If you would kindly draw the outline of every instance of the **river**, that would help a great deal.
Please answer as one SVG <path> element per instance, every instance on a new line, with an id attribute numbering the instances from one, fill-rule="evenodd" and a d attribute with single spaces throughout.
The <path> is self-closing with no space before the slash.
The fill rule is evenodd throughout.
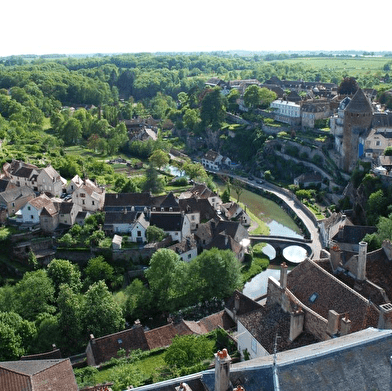
<path id="1" fill-rule="evenodd" d="M 271 268 L 264 271 L 245 284 L 243 292 L 246 296 L 254 299 L 267 293 L 268 277 L 273 277 L 279 281 L 280 270 Z M 269 220 L 274 217 L 270 215 L 267 224 L 270 230 L 270 235 L 284 236 L 288 237 L 303 238 L 303 235 L 302 235 L 290 228 L 275 220 Z M 298 263 L 304 260 L 306 256 L 306 250 L 298 246 L 292 246 L 285 249 L 283 252 L 285 258 L 292 263 Z M 275 258 L 275 251 L 273 247 L 267 244 L 264 248 L 263 251 L 271 260 Z"/>

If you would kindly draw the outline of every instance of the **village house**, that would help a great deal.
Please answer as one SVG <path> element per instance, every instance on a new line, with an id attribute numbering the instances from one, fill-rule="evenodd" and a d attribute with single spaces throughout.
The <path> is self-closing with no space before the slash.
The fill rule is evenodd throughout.
<path id="1" fill-rule="evenodd" d="M 323 179 L 320 173 L 316 172 L 307 172 L 309 173 L 304 173 L 294 179 L 294 184 L 302 188 L 307 188 L 313 186 L 321 185 L 322 183 L 322 179 Z"/>
<path id="2" fill-rule="evenodd" d="M 180 242 L 174 244 L 168 247 L 168 249 L 172 250 L 177 253 L 184 262 L 189 262 L 193 259 L 198 255 L 197 243 L 195 239 L 193 233 L 192 235 L 187 237 Z"/>
<path id="3" fill-rule="evenodd" d="M 243 225 L 238 222 L 217 220 L 212 219 L 206 223 L 200 224 L 195 233 L 195 237 L 201 249 L 206 249 L 217 248 L 221 250 L 225 250 L 229 249 L 234 252 L 238 260 L 242 262 L 249 245 L 249 241 L 248 239 L 249 235 L 247 230 Z"/>
<path id="4" fill-rule="evenodd" d="M 231 330 L 236 325 L 224 311 L 221 311 L 204 318 L 198 321 L 190 321 L 182 320 L 178 322 L 172 322 L 166 325 L 146 331 L 137 320 L 132 328 L 98 338 L 90 334 L 90 340 L 86 348 L 87 364 L 95 366 L 109 360 L 113 357 L 118 357 L 118 350 L 123 349 L 129 354 L 130 351 L 139 349 L 144 350 L 148 350 L 170 346 L 175 336 L 189 335 L 193 334 L 202 335 L 210 332 L 217 328 L 222 328 L 226 330 Z"/>
<path id="5" fill-rule="evenodd" d="M 182 241 L 191 235 L 191 224 L 188 216 L 180 212 L 151 212 L 149 220 L 150 224 L 162 229 L 165 233 L 171 236 L 172 240 L 180 242 Z"/>
<path id="6" fill-rule="evenodd" d="M 227 157 L 222 156 L 221 154 L 212 150 L 210 150 L 202 157 L 201 161 L 202 165 L 207 169 L 214 170 L 219 170 L 223 168 L 229 168 L 231 164 L 231 160 Z"/>
<path id="7" fill-rule="evenodd" d="M 189 198 L 179 198 L 179 204 L 181 211 L 185 213 L 188 217 L 190 221 L 191 225 L 191 231 L 195 231 L 198 227 L 201 222 L 205 222 L 209 220 L 218 216 L 216 211 L 210 203 L 208 199 L 191 197 Z"/>
<path id="8" fill-rule="evenodd" d="M 109 234 L 126 235 L 128 236 L 128 240 L 132 242 L 145 243 L 147 240 L 146 235 L 146 231 L 150 223 L 146 219 L 146 215 L 142 212 L 128 212 L 126 208 L 124 211 L 120 211 L 106 212 L 105 215 L 104 227 L 103 228 L 105 232 Z"/>
<path id="9" fill-rule="evenodd" d="M 301 121 L 301 105 L 287 100 L 277 99 L 271 103 L 270 107 L 274 110 L 274 119 L 277 121 L 289 124 L 290 125 L 300 125 Z"/>
<path id="10" fill-rule="evenodd" d="M 5 163 L 3 166 L 3 172 L 6 178 L 9 178 L 10 181 L 18 186 L 25 186 L 29 187 L 36 192 L 44 192 L 52 196 L 59 196 L 62 194 L 62 190 L 66 182 L 54 168 L 50 165 L 41 169 L 34 165 L 17 160 L 14 160 L 10 163 Z"/>
<path id="11" fill-rule="evenodd" d="M 191 197 L 198 199 L 207 199 L 213 208 L 217 211 L 219 210 L 219 207 L 222 202 L 221 198 L 218 195 L 218 194 L 209 189 L 205 184 L 196 184 L 193 188 L 180 194 L 180 200 L 182 199 L 193 198 Z"/>
<path id="12" fill-rule="evenodd" d="M 18 212 L 18 221 L 25 224 L 37 225 L 40 224 L 40 216 L 42 211 L 46 206 L 50 207 L 54 204 L 49 197 L 42 193 L 41 195 L 28 201 Z"/>
<path id="13" fill-rule="evenodd" d="M 105 196 L 105 188 L 97 185 L 89 179 L 85 179 L 83 184 L 79 187 L 75 188 L 72 194 L 72 199 L 73 203 L 80 206 L 84 210 L 91 212 L 96 212 L 102 210 L 104 206 Z"/>
<path id="14" fill-rule="evenodd" d="M 72 194 L 74 191 L 75 190 L 81 187 L 84 183 L 84 181 L 78 176 L 80 175 L 75 175 L 66 186 L 66 193 L 68 194 Z"/>
<path id="15" fill-rule="evenodd" d="M 370 327 L 377 327 L 380 319 L 380 311 L 366 298 L 335 277 L 315 262 L 307 259 L 287 274 L 287 264 L 281 264 L 280 282 L 276 281 L 273 277 L 269 277 L 266 304 L 255 310 L 237 317 L 238 348 L 244 358 L 247 354 L 251 358 L 261 357 L 272 354 L 275 344 L 275 336 L 278 332 L 280 338 L 277 347 L 281 351 L 352 333 Z"/>
<path id="16" fill-rule="evenodd" d="M 61 391 L 77 391 L 78 388 L 70 361 L 69 359 L 51 359 L 49 360 L 32 360 L 20 361 L 0 362 L 0 389 L 6 391 L 19 391 L 23 390 L 46 391 L 52 390 Z"/>
<path id="17" fill-rule="evenodd" d="M 247 213 L 238 204 L 234 202 L 230 202 L 228 203 L 220 204 L 221 216 L 223 216 L 228 220 L 233 221 L 237 221 L 240 223 L 244 226 L 250 226 L 251 224 L 251 219 Z"/>
<path id="18" fill-rule="evenodd" d="M 15 186 L 14 188 L 11 188 L 0 193 L 0 209 L 6 210 L 6 216 L 13 216 L 20 209 L 29 201 L 36 197 L 34 191 L 30 188 L 26 186 L 19 187 Z"/>
<path id="19" fill-rule="evenodd" d="M 309 128 L 314 129 L 318 121 L 329 118 L 333 114 L 333 110 L 331 108 L 329 100 L 321 99 L 317 99 L 313 100 L 309 100 L 302 103 L 301 108 L 301 124 L 303 128 Z"/>

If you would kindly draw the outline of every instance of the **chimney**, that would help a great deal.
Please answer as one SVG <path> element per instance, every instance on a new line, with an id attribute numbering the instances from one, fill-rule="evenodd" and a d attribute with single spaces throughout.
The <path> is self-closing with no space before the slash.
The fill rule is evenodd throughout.
<path id="1" fill-rule="evenodd" d="M 332 337 L 332 336 L 337 334 L 338 333 L 339 325 L 339 315 L 337 312 L 333 310 L 329 310 L 328 317 L 328 321 L 326 333 Z"/>
<path id="2" fill-rule="evenodd" d="M 351 321 L 348 317 L 348 314 L 344 314 L 346 315 L 342 318 L 341 317 L 340 326 L 340 335 L 343 336 L 349 334 L 351 327 Z"/>
<path id="3" fill-rule="evenodd" d="M 392 261 L 392 245 L 390 241 L 388 240 L 384 240 L 382 244 L 382 247 L 389 261 Z"/>
<path id="4" fill-rule="evenodd" d="M 303 308 L 298 308 L 296 311 L 291 313 L 290 324 L 290 330 L 289 339 L 290 341 L 294 341 L 303 331 L 304 323 L 304 313 L 302 309 Z"/>
<path id="5" fill-rule="evenodd" d="M 366 265 L 367 247 L 367 243 L 363 241 L 362 240 L 359 244 L 359 249 L 356 278 L 361 281 L 364 281 L 366 278 Z"/>
<path id="6" fill-rule="evenodd" d="M 231 359 L 226 349 L 221 350 L 223 351 L 218 351 L 215 355 L 215 386 L 214 391 L 228 391 L 230 388 L 230 367 Z"/>
<path id="7" fill-rule="evenodd" d="M 284 261 L 281 265 L 280 274 L 280 285 L 281 289 L 286 289 L 287 285 L 287 271 L 288 267 L 286 263 Z"/>
<path id="8" fill-rule="evenodd" d="M 340 227 L 339 225 L 338 238 L 339 240 L 343 240 L 344 236 L 344 227 L 342 224 Z"/>
<path id="9" fill-rule="evenodd" d="M 377 327 L 380 329 L 391 329 L 392 327 L 392 305 L 391 303 L 388 303 L 380 305 L 380 311 L 378 325 Z"/>

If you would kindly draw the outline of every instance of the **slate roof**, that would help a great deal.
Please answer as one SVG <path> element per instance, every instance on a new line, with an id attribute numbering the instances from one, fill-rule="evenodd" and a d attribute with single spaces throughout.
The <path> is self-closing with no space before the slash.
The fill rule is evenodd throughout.
<path id="1" fill-rule="evenodd" d="M 261 305 L 241 292 L 237 290 L 235 290 L 235 291 L 231 297 L 226 301 L 225 306 L 228 310 L 230 310 L 232 313 L 235 307 L 235 304 L 236 296 L 239 301 L 239 310 L 237 311 L 237 315 L 239 316 L 253 311 L 261 308 Z"/>
<path id="2" fill-rule="evenodd" d="M 162 229 L 166 232 L 171 231 L 181 231 L 183 224 L 183 217 L 182 213 L 178 212 L 151 212 L 150 219 L 150 225 L 154 225 Z"/>
<path id="3" fill-rule="evenodd" d="M 280 391 L 291 391 L 295 390 L 308 391 L 321 391 L 342 390 L 346 391 L 371 390 L 390 390 L 392 381 L 392 375 L 390 358 L 392 349 L 392 330 L 381 330 L 370 328 L 359 332 L 283 352 L 278 352 L 276 356 L 276 366 L 272 355 L 231 365 L 229 376 L 232 384 L 243 386 L 246 391 L 273 391 L 277 389 L 274 385 L 274 370 L 275 367 Z M 173 391 L 181 382 L 185 382 L 192 387 L 192 391 L 213 391 L 215 382 L 215 371 L 212 369 L 188 376 L 150 385 L 135 388 L 134 391 Z"/>
<path id="4" fill-rule="evenodd" d="M 291 314 L 284 312 L 279 304 L 263 306 L 256 310 L 241 316 L 238 319 L 259 343 L 267 350 L 269 354 L 273 354 L 275 346 L 275 337 L 278 335 L 277 347 L 278 351 L 282 351 L 308 345 L 312 343 L 320 342 L 313 335 L 305 331 L 293 341 L 289 341 L 290 329 L 290 322 Z"/>
<path id="5" fill-rule="evenodd" d="M 0 178 L 0 193 L 1 193 L 5 191 L 10 187 L 15 188 L 16 186 L 9 181 L 10 180 Z"/>
<path id="6" fill-rule="evenodd" d="M 21 186 L 23 187 L 18 187 L 10 189 L 5 191 L 0 194 L 0 197 L 3 198 L 6 203 L 12 202 L 22 197 L 31 196 L 35 197 L 35 194 L 33 190 L 26 186 Z"/>
<path id="7" fill-rule="evenodd" d="M 217 216 L 215 209 L 212 206 L 207 199 L 191 198 L 180 199 L 179 202 L 180 209 L 186 213 L 200 213 L 200 221 L 209 220 Z"/>
<path id="8" fill-rule="evenodd" d="M 359 244 L 360 241 L 362 241 L 366 234 L 370 234 L 376 232 L 377 228 L 373 226 L 346 225 L 344 225 L 343 230 L 343 237 L 339 239 L 339 232 L 331 239 L 337 242 L 344 243 Z"/>
<path id="9" fill-rule="evenodd" d="M 368 300 L 335 277 L 329 273 L 313 261 L 306 259 L 289 273 L 287 279 L 287 287 L 302 303 L 326 319 L 328 319 L 328 311 L 333 310 L 340 314 L 347 314 L 352 323 L 350 332 L 361 330 L 371 326 L 376 327 L 378 323 L 379 313 Z M 319 296 L 311 303 L 310 298 L 315 293 Z"/>
<path id="10" fill-rule="evenodd" d="M 137 218 L 141 213 L 142 212 L 118 211 L 113 211 L 111 212 L 106 212 L 105 215 L 104 225 L 123 224 L 130 224 L 134 223 Z"/>
<path id="11" fill-rule="evenodd" d="M 148 191 L 143 193 L 110 193 L 105 195 L 104 209 L 105 211 L 110 210 L 120 210 L 126 207 L 130 210 L 132 206 L 149 207 L 152 205 L 152 195 Z"/>
<path id="12" fill-rule="evenodd" d="M 356 92 L 347 106 L 346 105 L 345 111 L 351 113 L 361 114 L 366 113 L 372 113 L 373 111 L 370 101 L 368 99 L 361 88 L 359 88 Z"/>
<path id="13" fill-rule="evenodd" d="M 220 155 L 218 152 L 211 150 L 208 150 L 204 156 L 205 159 L 209 161 L 215 162 L 216 160 Z"/>

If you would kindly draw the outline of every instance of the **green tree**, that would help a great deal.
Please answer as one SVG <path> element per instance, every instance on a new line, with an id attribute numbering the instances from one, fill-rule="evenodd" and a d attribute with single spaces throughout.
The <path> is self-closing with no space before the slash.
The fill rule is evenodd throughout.
<path id="1" fill-rule="evenodd" d="M 33 321 L 41 313 L 54 313 L 55 309 L 53 305 L 55 298 L 55 290 L 52 281 L 44 270 L 39 270 L 25 273 L 21 281 L 18 282 L 15 287 L 15 296 L 16 294 L 15 304 L 16 312 L 18 313 L 26 319 Z"/>
<path id="2" fill-rule="evenodd" d="M 205 169 L 202 164 L 199 163 L 185 162 L 182 167 L 186 175 L 187 176 L 191 179 L 195 179 L 197 178 L 201 180 L 205 180 L 207 177 L 207 173 Z"/>
<path id="3" fill-rule="evenodd" d="M 124 329 L 125 321 L 122 315 L 121 307 L 115 301 L 113 296 L 109 291 L 104 281 L 99 281 L 90 286 L 90 287 L 84 296 L 83 314 L 84 330 L 90 334 L 91 333 L 96 337 L 98 337 L 120 331 L 120 330 Z"/>
<path id="4" fill-rule="evenodd" d="M 232 185 L 233 190 L 234 190 L 237 195 L 237 203 L 239 202 L 241 194 L 242 194 L 244 190 L 242 182 L 237 179 L 234 179 Z"/>
<path id="5" fill-rule="evenodd" d="M 57 301 L 58 311 L 59 312 L 58 319 L 59 330 L 60 330 L 64 345 L 69 353 L 77 352 L 83 347 L 83 343 L 86 336 L 83 332 L 83 297 L 75 292 L 68 284 L 61 284 L 59 288 L 59 293 Z"/>
<path id="6" fill-rule="evenodd" d="M 208 359 L 209 360 L 213 358 L 214 350 L 214 341 L 209 339 L 205 336 L 186 335 L 184 336 L 176 336 L 166 351 L 164 358 L 167 365 L 180 368 L 190 367 L 203 361 Z"/>
<path id="7" fill-rule="evenodd" d="M 81 285 L 81 274 L 79 269 L 77 265 L 72 264 L 70 261 L 62 259 L 53 259 L 49 264 L 47 270 L 48 275 L 51 279 L 57 293 L 59 292 L 59 288 L 61 284 L 66 284 L 76 293 L 80 291 Z"/>
<path id="8" fill-rule="evenodd" d="M 145 319 L 151 314 L 150 311 L 152 304 L 152 294 L 150 290 L 144 285 L 142 281 L 138 279 L 134 279 L 130 285 L 126 288 L 124 293 L 126 297 L 124 308 L 124 312 L 125 316 L 129 321 L 133 321 L 137 319 Z"/>
<path id="9" fill-rule="evenodd" d="M 234 254 L 231 250 L 219 250 L 215 248 L 210 249 L 212 250 L 204 251 L 194 259 L 193 273 L 197 275 L 197 280 L 199 285 L 198 290 L 202 300 L 207 300 L 216 297 L 220 299 L 230 296 L 234 290 L 241 287 L 241 280 L 240 265 Z"/>
<path id="10" fill-rule="evenodd" d="M 65 143 L 65 144 L 70 145 L 77 144 L 78 140 L 81 138 L 82 134 L 82 127 L 81 123 L 77 119 L 72 117 L 72 118 L 68 119 L 61 128 L 60 131 L 60 136 Z"/>
<path id="11" fill-rule="evenodd" d="M 151 226 L 147 227 L 146 234 L 146 236 L 148 243 L 157 242 L 159 242 L 163 240 L 163 239 L 166 235 L 163 229 L 160 228 L 153 225 L 149 225 Z"/>
<path id="12" fill-rule="evenodd" d="M 31 347 L 32 342 L 37 332 L 35 324 L 24 319 L 19 315 L 13 312 L 0 312 L 0 358 L 2 361 L 19 359 L 21 355 L 24 355 Z"/>
<path id="13" fill-rule="evenodd" d="M 96 257 L 89 260 L 87 266 L 84 271 L 89 283 L 93 282 L 97 282 L 101 280 L 108 282 L 112 282 L 114 275 L 114 268 L 103 259 L 105 258 L 101 255 Z"/>
<path id="14" fill-rule="evenodd" d="M 158 174 L 155 168 L 150 164 L 147 168 L 145 174 L 145 180 L 142 186 L 144 192 L 148 192 L 149 191 L 154 194 L 158 194 L 162 192 L 164 190 L 164 186 L 161 179 L 158 176 Z"/>
<path id="15" fill-rule="evenodd" d="M 254 108 L 259 106 L 261 102 L 262 94 L 261 89 L 258 85 L 254 84 L 247 87 L 244 93 L 243 99 L 246 106 L 250 108 Z"/>
<path id="16" fill-rule="evenodd" d="M 225 104 L 225 99 L 221 93 L 221 89 L 218 87 L 207 92 L 204 97 L 201 103 L 201 108 L 200 112 L 201 124 L 203 127 L 207 127 L 211 126 L 212 129 L 215 130 L 219 129 L 225 117 L 225 111 L 226 113 Z"/>
<path id="17" fill-rule="evenodd" d="M 199 111 L 196 109 L 186 109 L 184 114 L 183 117 L 183 122 L 185 127 L 191 131 L 194 131 L 197 127 L 200 122 L 200 118 Z"/>
<path id="18" fill-rule="evenodd" d="M 168 153 L 160 149 L 156 149 L 151 155 L 148 160 L 154 168 L 156 168 L 160 169 L 168 164 L 169 164 L 170 159 Z"/>
<path id="19" fill-rule="evenodd" d="M 173 307 L 172 299 L 175 295 L 176 287 L 175 271 L 179 266 L 182 261 L 178 254 L 171 250 L 167 249 L 160 249 L 154 253 L 151 258 L 149 268 L 144 272 L 149 283 L 150 288 L 154 296 L 156 305 L 163 311 L 170 311 Z"/>

